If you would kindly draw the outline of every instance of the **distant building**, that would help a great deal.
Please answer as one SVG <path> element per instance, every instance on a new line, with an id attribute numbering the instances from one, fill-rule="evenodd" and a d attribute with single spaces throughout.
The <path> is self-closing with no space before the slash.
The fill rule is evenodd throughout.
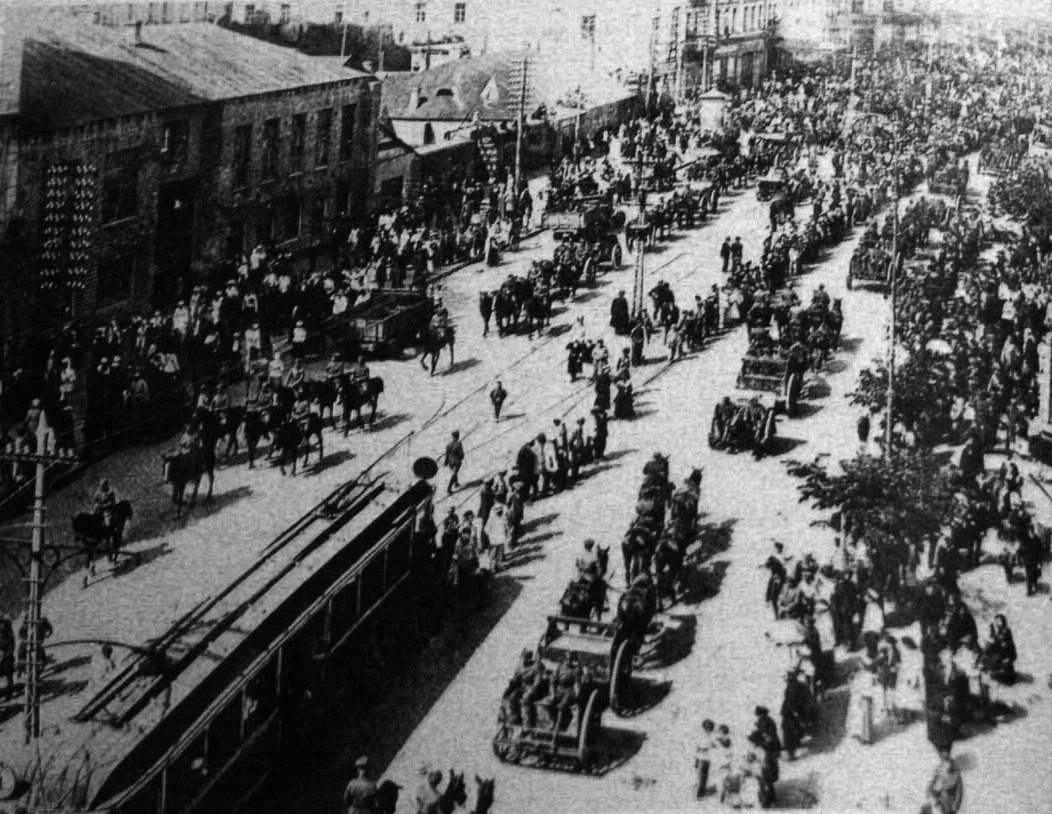
<path id="1" fill-rule="evenodd" d="M 56 316 L 71 307 L 76 317 L 171 300 L 190 285 L 258 243 L 272 243 L 307 261 L 338 213 L 364 213 L 372 193 L 379 97 L 374 77 L 206 24 L 117 28 L 89 26 L 61 17 L 46 17 L 23 34 L 17 112 L 3 119 L 17 158 L 17 170 L 5 174 L 5 196 L 15 201 L 7 220 L 25 247 L 21 261 L 3 277 L 5 301 L 31 307 L 35 293 L 44 290 L 47 312 Z M 34 310 L 9 307 L 0 330 L 20 329 Z"/>

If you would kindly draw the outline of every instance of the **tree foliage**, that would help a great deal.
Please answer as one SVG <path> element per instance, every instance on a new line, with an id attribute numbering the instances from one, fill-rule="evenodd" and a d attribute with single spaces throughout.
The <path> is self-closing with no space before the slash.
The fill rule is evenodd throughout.
<path id="1" fill-rule="evenodd" d="M 899 360 L 895 369 L 894 421 L 915 435 L 922 444 L 933 445 L 946 433 L 954 403 L 953 368 L 947 361 L 926 354 L 924 358 L 914 355 Z M 872 367 L 861 370 L 855 390 L 848 395 L 851 403 L 876 411 L 883 411 L 887 408 L 888 380 L 887 362 L 879 359 Z"/>
<path id="2" fill-rule="evenodd" d="M 817 522 L 839 530 L 858 529 L 871 548 L 875 559 L 883 555 L 892 559 L 902 556 L 904 544 L 915 545 L 936 534 L 951 517 L 954 491 L 951 468 L 928 450 L 901 450 L 890 459 L 861 454 L 850 460 L 840 461 L 840 472 L 832 472 L 826 459 L 822 456 L 809 462 L 791 461 L 787 463 L 788 473 L 802 480 L 798 487 L 802 502 L 810 502 L 815 509 L 832 512 L 828 518 Z"/>
<path id="3" fill-rule="evenodd" d="M 1033 226 L 1047 225 L 1052 223 L 1052 164 L 1047 160 L 1030 159 L 1024 162 L 1015 170 L 997 179 L 991 187 L 988 197 L 991 203 L 1009 217 L 1026 222 Z"/>

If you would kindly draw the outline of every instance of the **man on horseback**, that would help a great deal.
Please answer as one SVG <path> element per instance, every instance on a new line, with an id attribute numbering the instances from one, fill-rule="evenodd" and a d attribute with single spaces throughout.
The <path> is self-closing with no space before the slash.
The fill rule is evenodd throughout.
<path id="1" fill-rule="evenodd" d="M 117 502 L 117 497 L 115 491 L 111 488 L 108 478 L 103 478 L 100 482 L 99 487 L 93 498 L 93 514 L 103 519 L 103 521 L 108 528 L 112 528 L 113 524 L 113 511 Z"/>
<path id="2" fill-rule="evenodd" d="M 370 377 L 370 371 L 364 356 L 359 356 L 357 362 L 351 369 L 350 374 L 351 384 L 356 387 L 361 391 L 366 385 Z"/>

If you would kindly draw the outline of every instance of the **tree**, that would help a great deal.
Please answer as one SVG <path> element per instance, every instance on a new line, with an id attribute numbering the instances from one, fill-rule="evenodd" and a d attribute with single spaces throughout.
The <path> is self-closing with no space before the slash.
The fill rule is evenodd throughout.
<path id="1" fill-rule="evenodd" d="M 1016 170 L 997 179 L 991 187 L 988 197 L 992 204 L 1010 217 L 1027 223 L 1033 227 L 1043 227 L 1045 234 L 1052 221 L 1052 167 L 1048 160 L 1030 159 L 1021 164 Z"/>
<path id="2" fill-rule="evenodd" d="M 813 508 L 831 513 L 815 523 L 858 536 L 869 544 L 878 585 L 895 589 L 900 565 L 905 565 L 912 550 L 918 549 L 925 540 L 933 539 L 951 519 L 954 493 L 953 468 L 928 450 L 901 450 L 889 459 L 859 453 L 854 459 L 841 461 L 839 473 L 832 472 L 824 455 L 809 462 L 789 461 L 786 466 L 789 474 L 800 479 L 800 502 L 810 502 Z"/>
<path id="3" fill-rule="evenodd" d="M 929 446 L 944 438 L 949 429 L 951 412 L 954 404 L 954 382 L 952 366 L 947 360 L 931 354 L 909 354 L 898 360 L 895 370 L 895 389 L 894 412 L 895 422 L 914 434 L 920 443 Z M 888 371 L 886 361 L 878 359 L 872 367 L 861 370 L 856 388 L 849 396 L 851 403 L 876 411 L 887 410 Z"/>

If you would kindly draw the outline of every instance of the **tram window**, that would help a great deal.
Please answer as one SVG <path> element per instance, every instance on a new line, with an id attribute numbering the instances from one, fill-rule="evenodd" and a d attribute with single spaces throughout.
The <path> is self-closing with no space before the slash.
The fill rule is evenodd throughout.
<path id="1" fill-rule="evenodd" d="M 119 814 L 159 814 L 161 803 L 161 779 L 158 775 L 142 789 L 118 808 Z"/>
<path id="2" fill-rule="evenodd" d="M 205 735 L 202 733 L 168 766 L 165 801 L 165 814 L 181 814 L 199 794 L 208 780 L 209 769 L 206 757 Z"/>
<path id="3" fill-rule="evenodd" d="M 213 769 L 217 771 L 229 761 L 236 753 L 241 741 L 242 709 L 242 700 L 235 695 L 218 713 L 209 724 L 208 751 L 209 762 Z"/>
<path id="4" fill-rule="evenodd" d="M 332 601 L 331 631 L 334 639 L 337 640 L 345 634 L 358 619 L 358 593 L 359 581 L 356 579 L 336 593 Z"/>
<path id="5" fill-rule="evenodd" d="M 377 603 L 382 595 L 383 591 L 384 567 L 384 556 L 378 556 L 366 566 L 362 580 L 362 594 L 361 609 L 364 614 Z"/>
<path id="6" fill-rule="evenodd" d="M 410 529 L 406 528 L 392 543 L 388 551 L 387 582 L 389 587 L 397 580 L 409 571 L 410 563 L 410 554 L 411 536 Z"/>
<path id="7" fill-rule="evenodd" d="M 271 658 L 253 678 L 247 683 L 243 695 L 243 707 L 244 729 L 246 737 L 263 723 L 277 705 L 276 658 Z"/>

